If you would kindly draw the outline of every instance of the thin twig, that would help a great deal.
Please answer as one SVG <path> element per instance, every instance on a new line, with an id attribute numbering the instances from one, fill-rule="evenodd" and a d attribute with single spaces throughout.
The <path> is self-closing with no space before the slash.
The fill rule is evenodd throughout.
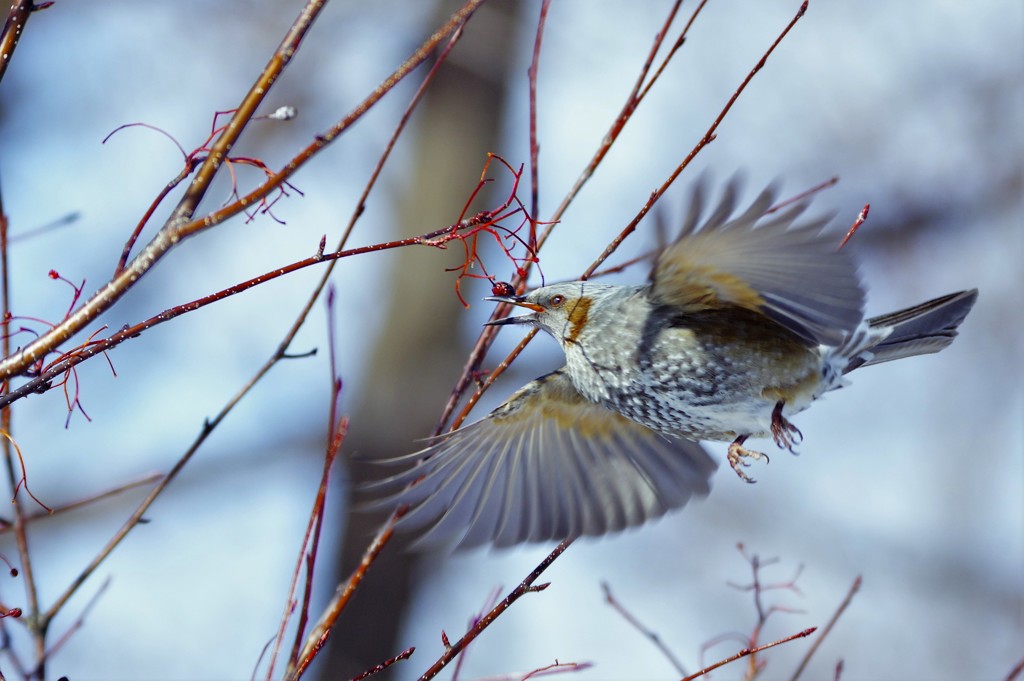
<path id="1" fill-rule="evenodd" d="M 208 188 L 214 173 L 228 153 L 248 119 L 290 59 L 326 0 L 310 0 L 249 93 L 239 106 L 225 131 L 211 149 L 210 155 L 197 171 L 191 185 L 165 225 L 142 251 L 117 275 L 67 318 L 12 355 L 8 354 L 0 363 L 0 381 L 18 375 L 77 333 L 115 303 L 176 244 L 187 237 L 208 229 L 236 215 L 277 189 L 297 170 L 349 128 L 411 71 L 428 58 L 436 46 L 453 32 L 485 0 L 469 0 L 441 27 L 351 112 L 314 140 L 279 171 L 244 197 L 200 219 L 191 220 L 191 213 Z"/>
<path id="2" fill-rule="evenodd" d="M 107 589 L 111 582 L 111 578 L 107 577 L 102 583 L 97 591 L 90 599 L 79 615 L 65 633 L 56 641 L 50 646 L 46 652 L 46 659 L 51 659 L 56 652 L 60 650 L 75 633 L 81 629 L 88 614 L 98 602 L 100 598 Z M 39 678 L 43 678 L 40 673 Z"/>
<path id="3" fill-rule="evenodd" d="M 748 553 L 743 543 L 738 543 L 737 548 L 750 566 L 752 575 L 750 584 L 742 585 L 731 582 L 726 582 L 735 589 L 752 592 L 757 618 L 752 632 L 746 640 L 747 646 L 752 648 L 759 645 L 762 633 L 770 616 L 777 612 L 800 612 L 789 608 L 778 605 L 765 606 L 763 598 L 766 591 L 783 589 L 802 595 L 797 585 L 797 581 L 804 567 L 799 565 L 794 576 L 787 581 L 776 583 L 766 583 L 762 581 L 762 570 L 779 562 L 778 558 L 763 559 L 757 554 Z M 763 665 L 759 665 L 756 653 L 751 653 L 746 678 L 752 679 L 756 677 Z"/>
<path id="4" fill-rule="evenodd" d="M 685 676 L 687 673 L 681 663 L 655 631 L 647 627 L 621 604 L 612 594 L 608 583 L 603 581 L 601 585 L 607 604 L 617 611 L 625 620 L 653 643 L 679 674 Z"/>
<path id="5" fill-rule="evenodd" d="M 334 292 L 333 286 L 327 297 L 327 323 L 329 343 L 329 364 L 330 394 L 325 457 L 321 479 L 298 555 L 278 633 L 271 655 L 266 678 L 270 681 L 273 677 L 273 671 L 291 613 L 300 572 L 304 563 L 306 567 L 303 599 L 299 612 L 299 620 L 291 653 L 288 659 L 286 678 L 299 678 L 303 672 L 298 669 L 300 652 L 308 620 L 315 566 L 323 522 L 325 504 L 331 470 L 347 433 L 348 419 L 338 414 L 342 383 L 337 367 L 337 349 Z M 302 671 L 312 660 L 311 656 L 309 660 L 303 660 Z"/>
<path id="6" fill-rule="evenodd" d="M 474 627 L 485 615 L 489 611 L 495 606 L 501 594 L 502 588 L 499 586 L 494 588 L 485 601 L 485 603 L 481 610 L 471 618 L 469 623 L 468 628 Z M 458 681 L 464 664 L 468 656 L 468 648 L 457 658 L 451 677 L 451 681 Z M 447 636 L 443 633 L 443 640 L 446 646 L 451 645 L 445 640 Z"/>
<path id="7" fill-rule="evenodd" d="M 269 371 L 278 361 L 287 355 L 287 349 L 304 322 L 308 309 L 300 314 L 293 327 L 280 344 L 274 354 L 228 402 L 214 419 L 207 421 L 195 442 L 182 456 L 170 471 L 150 493 L 107 544 L 58 598 L 39 621 L 44 624 L 50 620 L 140 520 L 155 500 L 183 468 L 216 427 L 238 403 Z M 453 18 L 427 41 L 421 49 L 397 71 L 403 76 L 416 65 L 412 62 L 422 53 L 426 54 L 454 26 L 461 23 L 461 19 Z M 383 532 L 369 548 L 358 573 L 364 574 L 372 560 L 390 536 L 390 532 Z M 71 359 L 61 372 L 90 356 L 94 356 L 102 349 L 94 345 Z M 308 259 L 303 266 L 344 257 L 344 253 L 324 255 L 320 253 L 312 259 Z M 377 99 L 401 78 L 394 75 L 376 91 Z M 452 17 L 467 15 L 483 0 L 471 1 Z M 108 340 L 111 347 L 134 335 L 130 333 L 121 333 Z M 358 583 L 358 578 L 350 581 L 345 602 Z M 259 283 L 258 278 L 240 286 L 239 291 Z M 318 296 L 319 288 L 310 299 L 310 308 Z M 422 242 L 422 236 L 409 241 L 409 245 Z M 193 303 L 207 304 L 213 300 L 202 299 Z M 307 645 L 305 658 L 309 661 L 309 650 Z M 159 323 L 159 319 L 152 319 L 150 323 Z M 163 317 L 177 316 L 164 313 Z M 177 314 L 188 311 L 182 308 Z M 440 230 L 436 236 L 440 236 L 444 230 Z M 9 408 L 1 412 L 9 414 Z M 4 354 L 10 358 L 10 351 Z"/>
<path id="8" fill-rule="evenodd" d="M 685 42 L 688 33 L 690 28 L 707 3 L 707 0 L 701 0 L 685 26 L 654 74 L 637 97 L 637 102 L 642 101 L 659 78 L 672 59 Z M 677 3 L 673 6 L 672 15 L 669 20 L 670 24 L 681 3 Z"/>
<path id="9" fill-rule="evenodd" d="M 123 271 L 127 265 L 131 250 L 154 213 L 168 195 L 195 170 L 196 160 L 185 153 L 185 165 L 178 175 L 167 182 L 150 204 L 138 222 L 122 248 L 122 252 L 117 264 L 113 273 L 115 277 Z"/>
<path id="10" fill-rule="evenodd" d="M 315 140 L 283 166 L 283 168 L 249 193 L 233 203 L 213 212 L 204 218 L 181 226 L 179 231 L 182 238 L 216 225 L 252 205 L 280 187 L 296 171 L 353 125 L 387 93 L 417 67 L 429 58 L 438 45 L 466 21 L 485 0 L 468 0 L 447 21 L 350 113 L 326 130 L 316 136 Z"/>
<path id="11" fill-rule="evenodd" d="M 838 248 L 841 250 L 854 235 L 860 227 L 866 220 L 868 216 L 870 208 L 870 204 L 865 204 L 858 216 L 842 240 Z"/>
<path id="12" fill-rule="evenodd" d="M 534 243 L 530 243 L 531 250 L 535 255 L 546 241 L 555 225 L 593 174 L 630 119 L 638 104 L 637 98 L 656 55 L 659 50 L 681 0 L 677 0 L 662 27 L 656 35 L 645 62 L 631 91 L 628 95 L 622 109 L 590 160 L 551 218 Z M 465 394 L 474 383 L 484 359 L 497 336 L 498 327 L 484 326 L 468 356 L 461 374 L 451 392 L 433 435 L 439 435 L 445 428 Z M 500 369 L 497 373 L 492 372 L 471 396 L 458 415 L 451 423 L 450 429 L 457 428 L 467 417 L 471 409 L 504 370 Z M 501 366 L 506 367 L 536 335 L 536 330 L 531 330 L 513 353 L 507 356 Z M 531 263 L 525 263 L 524 272 L 513 277 L 512 287 L 518 291 L 524 290 Z M 497 305 L 490 315 L 491 321 L 507 313 L 508 305 Z M 529 76 L 534 82 L 537 77 L 536 70 L 531 70 Z M 534 139 L 531 143 L 531 157 L 533 153 Z M 543 35 L 539 31 L 537 40 Z M 703 2 L 695 14 L 703 7 Z"/>
<path id="13" fill-rule="evenodd" d="M 1013 667 L 1005 678 L 1005 681 L 1015 681 L 1021 677 L 1022 673 L 1024 673 L 1024 658 L 1023 658 Z"/>
<path id="14" fill-rule="evenodd" d="M 258 382 L 269 372 L 274 364 L 266 364 L 255 374 L 230 398 L 213 419 L 208 419 L 203 425 L 198 436 L 170 470 L 150 492 L 108 542 L 62 593 L 42 616 L 42 622 L 49 622 L 77 590 L 141 520 L 147 511 L 161 494 L 183 469 L 217 427 Z"/>
<path id="15" fill-rule="evenodd" d="M 300 616 L 292 652 L 289 658 L 286 678 L 299 678 L 314 657 L 299 662 L 299 653 L 308 617 L 311 598 L 315 563 L 323 524 L 324 510 L 331 471 L 347 431 L 348 422 L 346 417 L 340 417 L 333 427 L 334 432 L 330 436 L 324 462 L 323 471 L 296 564 L 286 601 L 286 605 L 275 645 L 272 650 L 266 678 L 270 681 L 273 677 L 273 671 L 280 645 L 283 641 L 286 627 L 290 617 L 294 596 L 302 566 L 306 565 L 303 599 L 299 612 Z"/>
<path id="16" fill-rule="evenodd" d="M 798 666 L 791 678 L 791 681 L 796 681 L 800 676 L 808 665 L 810 660 L 817 650 L 823 641 L 828 635 L 838 620 L 850 604 L 853 598 L 860 588 L 862 584 L 862 578 L 859 574 L 854 580 L 849 590 L 835 612 L 819 635 L 815 639 Z"/>
<path id="17" fill-rule="evenodd" d="M 776 212 L 783 208 L 801 201 L 809 197 L 837 184 L 839 180 L 838 176 L 834 176 L 806 190 L 784 200 L 768 208 L 764 214 L 768 214 Z"/>
<path id="18" fill-rule="evenodd" d="M 590 278 L 593 279 L 621 272 L 638 263 L 654 259 L 663 249 L 659 249 L 651 250 L 636 257 L 630 259 L 622 263 L 599 270 L 591 274 Z"/>
<path id="19" fill-rule="evenodd" d="M 752 79 L 764 66 L 770 56 L 806 11 L 808 2 L 804 2 L 794 17 L 779 35 L 739 85 L 704 135 L 659 188 L 655 190 L 636 216 L 612 241 L 591 265 L 585 270 L 579 279 L 588 279 L 636 228 L 639 223 L 699 152 L 714 140 L 715 132 Z M 473 384 L 479 368 L 497 333 L 497 327 L 485 326 L 464 365 L 464 370 L 451 394 L 435 434 L 439 434 L 464 393 Z M 538 330 L 532 328 L 520 343 L 484 380 L 469 398 L 452 425 L 453 429 L 459 426 L 482 396 L 535 336 Z M 576 194 L 593 172 L 592 164 L 599 163 L 607 151 L 604 147 L 614 141 L 614 137 L 607 137 L 587 168 L 552 217 L 551 223 L 538 238 L 538 250 L 542 247 L 552 228 Z M 639 90 L 641 84 L 665 33 L 664 29 L 655 40 L 655 45 L 634 90 Z M 495 319 L 507 310 L 507 305 L 498 305 L 489 319 Z M 630 98 L 622 111 L 631 115 Z M 702 3 L 695 11 L 694 16 L 703 8 Z M 616 131 L 617 120 L 609 134 Z M 513 282 L 518 291 L 520 281 Z"/>
<path id="20" fill-rule="evenodd" d="M 547 588 L 548 584 L 532 585 L 539 577 L 573 542 L 571 538 L 562 541 L 523 581 L 472 627 L 467 631 L 465 635 L 453 644 L 446 647 L 445 651 L 431 667 L 420 677 L 419 681 L 426 681 L 434 677 L 446 666 L 470 643 L 478 636 L 516 601 L 525 594 L 541 591 Z"/>
<path id="21" fill-rule="evenodd" d="M 14 53 L 29 17 L 35 10 L 51 6 L 53 2 L 45 2 L 37 4 L 34 0 L 15 0 L 11 5 L 0 39 L 0 80 L 2 80 L 11 61 Z"/>
<path id="22" fill-rule="evenodd" d="M 733 662 L 746 656 L 755 654 L 776 646 L 799 638 L 803 638 L 813 633 L 817 628 L 812 627 L 779 640 L 753 648 L 746 648 L 733 655 L 705 668 L 694 674 L 683 678 L 683 681 L 691 681 L 729 663 Z"/>
<path id="23" fill-rule="evenodd" d="M 593 155 L 552 216 L 552 221 L 558 221 L 578 194 L 586 184 L 617 140 L 639 105 L 643 96 L 648 92 L 662 70 L 659 70 L 645 89 L 644 85 L 655 58 L 664 43 L 665 38 L 681 4 L 681 0 L 676 0 L 669 12 L 663 25 L 657 33 L 632 89 L 618 114 Z M 703 1 L 695 10 L 676 43 L 680 44 L 684 40 L 687 31 L 704 6 Z M 538 241 L 541 246 L 553 230 L 550 226 L 543 232 Z M 669 53 L 669 59 L 676 53 L 674 49 Z"/>
<path id="24" fill-rule="evenodd" d="M 304 661 L 311 660 L 326 642 L 333 626 L 379 554 L 390 539 L 394 531 L 394 524 L 405 514 L 405 509 L 399 509 L 385 522 L 372 542 L 368 545 L 359 564 L 345 583 L 338 586 L 334 596 L 322 614 L 320 619 L 308 635 L 303 649 L 299 656 L 300 665 L 296 673 L 301 674 L 305 667 Z"/>
<path id="25" fill-rule="evenodd" d="M 410 647 L 397 655 L 379 664 L 372 667 L 352 678 L 352 681 L 361 681 L 366 678 L 382 671 L 399 661 L 407 659 L 415 652 L 415 647 Z"/>
<path id="26" fill-rule="evenodd" d="M 580 279 L 586 279 L 615 251 L 625 238 L 634 231 L 639 223 L 699 152 L 714 140 L 718 128 L 735 103 L 754 77 L 765 65 L 771 54 L 805 13 L 808 5 L 805 0 L 794 17 L 782 31 L 739 85 L 701 139 L 659 188 L 655 190 L 637 215 L 620 233 L 582 275 Z"/>
<path id="27" fill-rule="evenodd" d="M 81 218 L 81 213 L 77 211 L 72 211 L 46 224 L 12 235 L 8 235 L 8 243 L 12 243 L 32 239 L 40 236 L 49 232 L 55 231 L 72 224 Z"/>
<path id="28" fill-rule="evenodd" d="M 539 145 L 537 131 L 537 85 L 539 65 L 544 26 L 545 28 L 551 0 L 542 0 L 532 55 L 531 65 L 528 71 L 529 103 L 530 174 L 530 189 L 531 193 L 530 214 L 534 216 L 539 216 Z M 536 229 L 532 225 L 528 245 L 529 252 L 536 253 L 537 249 Z M 520 284 L 525 287 L 525 276 Z"/>
<path id="29" fill-rule="evenodd" d="M 494 225 L 479 221 L 465 230 L 457 223 L 422 235 L 325 254 L 318 249 L 315 255 L 275 269 L 207 296 L 173 307 L 137 324 L 126 326 L 107 338 L 93 340 L 67 353 L 50 364 L 31 380 L 6 394 L 0 394 L 0 409 L 28 395 L 47 390 L 53 380 L 89 358 L 105 352 L 153 327 L 270 281 L 305 268 L 358 255 L 410 246 L 444 247 L 448 242 L 469 238 L 474 231 L 494 230 Z M 305 320 L 305 306 L 269 362 L 273 363 L 284 357 L 290 344 Z M 484 215 L 496 211 L 482 211 Z M 315 295 L 309 300 L 316 301 Z"/>
<path id="30" fill-rule="evenodd" d="M 13 494 L 14 531 L 26 596 L 29 617 L 35 622 L 40 614 L 38 591 L 28 542 L 27 521 L 24 507 L 23 496 L 17 494 L 21 480 L 25 479 L 24 465 L 13 434 L 13 422 L 12 409 L 0 409 L 0 432 L 4 435 L 1 439 L 8 481 Z M 0 297 L 2 305 L 3 333 L 2 347 L 5 356 L 9 356 L 11 349 L 11 336 L 7 329 L 11 307 L 10 286 L 9 249 L 8 237 L 9 225 L 3 203 L 2 191 L 0 194 Z M 42 671 L 45 660 L 46 621 L 31 632 L 36 667 Z M 0 397 L 5 397 L 10 391 L 10 380 L 3 380 L 0 384 Z M 18 475 L 15 461 L 16 457 L 21 465 L 21 479 Z M 12 7 L 12 18 L 15 13 Z M 12 43 L 10 50 L 15 49 Z M 9 53 L 1 53 L 9 57 Z"/>
<path id="31" fill-rule="evenodd" d="M 124 483 L 75 501 L 60 505 L 55 505 L 51 511 L 37 511 L 27 515 L 26 520 L 30 522 L 38 519 L 47 518 L 81 508 L 118 495 L 135 488 L 155 483 L 162 478 L 164 474 L 156 473 L 148 476 Z M 0 528 L 0 534 L 7 532 L 11 528 L 8 526 Z"/>
<path id="32" fill-rule="evenodd" d="M 554 663 L 527 672 L 511 673 L 499 676 L 478 678 L 476 681 L 521 681 L 571 672 L 585 671 L 593 667 L 593 663 L 587 662 L 560 662 L 556 660 Z"/>

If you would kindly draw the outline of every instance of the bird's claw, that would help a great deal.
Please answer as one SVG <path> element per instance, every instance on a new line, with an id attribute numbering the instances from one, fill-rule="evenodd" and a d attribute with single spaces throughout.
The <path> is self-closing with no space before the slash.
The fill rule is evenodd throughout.
<path id="1" fill-rule="evenodd" d="M 782 414 L 782 409 L 785 403 L 781 401 L 776 404 L 772 412 L 771 425 L 771 433 L 775 443 L 779 448 L 786 449 L 795 455 L 799 453 L 792 448 L 803 441 L 803 436 L 800 430 L 786 419 Z"/>
<path id="2" fill-rule="evenodd" d="M 766 464 L 770 462 L 769 456 L 762 452 L 748 449 L 742 446 L 742 438 L 730 444 L 728 448 L 727 460 L 732 468 L 742 480 L 748 483 L 755 483 L 756 481 L 748 475 L 743 469 L 743 467 L 749 467 L 751 463 L 745 459 L 759 461 L 763 459 Z"/>

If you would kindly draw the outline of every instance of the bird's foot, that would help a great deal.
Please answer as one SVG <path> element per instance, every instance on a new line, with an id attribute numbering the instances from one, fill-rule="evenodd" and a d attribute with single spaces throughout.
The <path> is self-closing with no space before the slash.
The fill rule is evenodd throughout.
<path id="1" fill-rule="evenodd" d="M 728 449 L 727 460 L 732 468 L 742 480 L 748 483 L 752 483 L 756 482 L 742 468 L 751 466 L 747 459 L 758 461 L 763 459 L 766 463 L 770 462 L 769 457 L 765 454 L 761 452 L 748 449 L 742 446 L 748 436 L 741 436 L 729 445 Z"/>
<path id="2" fill-rule="evenodd" d="M 780 448 L 787 449 L 794 455 L 799 454 L 792 448 L 797 444 L 801 443 L 803 439 L 801 431 L 783 416 L 782 411 L 784 405 L 784 401 L 779 401 L 773 410 L 771 421 L 771 432 L 776 445 Z"/>

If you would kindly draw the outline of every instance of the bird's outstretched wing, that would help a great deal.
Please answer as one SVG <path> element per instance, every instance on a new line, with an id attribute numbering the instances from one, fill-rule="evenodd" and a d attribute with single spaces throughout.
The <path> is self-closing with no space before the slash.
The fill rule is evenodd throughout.
<path id="1" fill-rule="evenodd" d="M 588 535 L 601 535 L 634 526 L 684 505 L 694 495 L 706 495 L 716 463 L 697 442 L 665 437 L 581 397 L 563 371 L 557 371 L 530 382 L 486 418 L 454 432 L 425 450 L 389 462 L 421 463 L 401 473 L 366 486 L 374 492 L 400 490 L 370 505 L 379 508 L 408 504 L 410 509 L 398 526 L 424 533 L 416 544 L 467 547 L 490 543 L 502 546 Z M 413 487 L 408 484 L 422 477 Z"/>
<path id="2" fill-rule="evenodd" d="M 651 296 L 654 304 L 678 307 L 683 311 L 712 309 L 733 305 L 761 313 L 813 344 L 839 345 L 862 319 L 865 294 L 852 258 L 837 249 L 839 237 L 822 231 L 827 219 L 794 224 L 807 206 L 802 203 L 768 214 L 775 200 L 775 191 L 770 187 L 760 194 L 746 211 L 734 216 L 739 183 L 735 179 L 726 186 L 722 200 L 705 221 L 700 223 L 705 193 L 701 182 L 696 183 L 688 216 L 678 239 L 660 254 L 651 275 Z"/>

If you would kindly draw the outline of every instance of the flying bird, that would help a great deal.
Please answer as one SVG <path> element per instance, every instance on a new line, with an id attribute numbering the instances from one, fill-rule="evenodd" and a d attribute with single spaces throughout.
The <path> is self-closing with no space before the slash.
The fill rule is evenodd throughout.
<path id="1" fill-rule="evenodd" d="M 938 351 L 950 344 L 977 297 L 977 289 L 950 294 L 886 315 L 864 319 L 865 291 L 852 258 L 824 228 L 828 219 L 800 221 L 806 202 L 775 210 L 776 191 L 767 188 L 743 212 L 737 212 L 738 181 L 728 183 L 719 202 L 704 219 L 704 188 L 697 183 L 680 236 L 659 253 L 647 284 L 623 285 L 579 281 L 543 286 L 526 294 L 487 298 L 524 309 L 527 313 L 488 322 L 492 325 L 532 325 L 550 334 L 565 352 L 565 366 L 525 385 L 485 418 L 439 438 L 423 450 L 389 461 L 411 467 L 366 487 L 389 495 L 372 502 L 371 507 L 408 507 L 397 527 L 420 532 L 419 546 L 496 546 L 602 535 L 638 525 L 685 505 L 691 497 L 706 495 L 716 463 L 697 440 L 729 441 L 727 460 L 742 480 L 754 482 L 744 469 L 767 455 L 744 446 L 749 438 L 771 437 L 779 447 L 791 450 L 803 437 L 789 419 L 826 393 L 847 384 L 846 374 L 861 367 Z"/>

